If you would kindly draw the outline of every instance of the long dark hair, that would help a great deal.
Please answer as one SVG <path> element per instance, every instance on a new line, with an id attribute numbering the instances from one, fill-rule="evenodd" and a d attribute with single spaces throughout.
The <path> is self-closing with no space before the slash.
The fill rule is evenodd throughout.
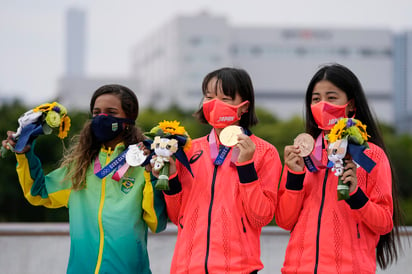
<path id="1" fill-rule="evenodd" d="M 102 144 L 96 139 L 91 130 L 91 121 L 89 120 L 84 125 L 79 135 L 73 137 L 74 142 L 70 149 L 66 152 L 61 166 L 69 168 L 66 178 L 71 180 L 73 189 L 79 190 L 85 187 L 86 181 L 86 175 L 87 169 L 100 150 Z M 96 99 L 103 94 L 112 94 L 116 96 L 120 99 L 122 108 L 125 113 L 127 118 L 135 120 L 137 119 L 139 110 L 138 100 L 134 92 L 128 88 L 124 86 L 116 84 L 112 84 L 102 86 L 96 90 L 92 96 L 90 103 L 90 112 L 92 113 Z M 123 140 L 125 147 L 143 141 L 144 137 L 140 128 L 133 124 L 131 124 L 126 127 L 122 134 Z"/>
<path id="2" fill-rule="evenodd" d="M 258 119 L 255 112 L 255 105 L 254 90 L 252 82 L 250 76 L 244 69 L 224 67 L 211 72 L 207 74 L 204 78 L 202 85 L 202 89 L 203 95 L 206 95 L 207 90 L 207 86 L 211 79 L 217 77 L 216 85 L 221 85 L 222 90 L 225 95 L 230 96 L 233 100 L 238 93 L 242 99 L 242 102 L 248 100 L 249 104 L 248 112 L 241 116 L 240 122 L 240 126 L 244 128 L 248 129 L 258 123 Z M 200 108 L 194 115 L 201 123 L 208 124 L 208 123 L 203 113 L 202 105 Z"/>
<path id="3" fill-rule="evenodd" d="M 348 100 L 354 99 L 356 116 L 355 118 L 358 119 L 367 126 L 368 133 L 370 136 L 369 141 L 381 147 L 388 156 L 382 136 L 368 105 L 364 91 L 360 82 L 354 73 L 346 67 L 339 64 L 333 63 L 321 67 L 312 78 L 308 86 L 305 99 L 306 113 L 306 132 L 310 134 L 315 138 L 320 134 L 322 130 L 318 128 L 311 111 L 312 94 L 314 88 L 317 83 L 323 80 L 327 80 L 346 93 Z M 376 251 L 378 265 L 383 269 L 398 259 L 398 251 L 397 246 L 401 249 L 401 244 L 399 232 L 399 228 L 401 223 L 401 211 L 398 199 L 398 190 L 394 172 L 391 163 L 392 177 L 393 218 L 393 228 L 390 233 L 380 236 Z"/>

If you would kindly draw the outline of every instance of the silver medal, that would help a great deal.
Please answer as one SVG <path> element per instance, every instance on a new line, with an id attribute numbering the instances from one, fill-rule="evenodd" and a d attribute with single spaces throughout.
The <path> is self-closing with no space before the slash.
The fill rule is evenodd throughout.
<path id="1" fill-rule="evenodd" d="M 128 150 L 126 154 L 126 162 L 131 166 L 138 166 L 142 164 L 146 160 L 147 156 L 144 155 L 144 151 L 139 148 L 138 145 L 134 144 L 135 145 L 130 145 Z"/>

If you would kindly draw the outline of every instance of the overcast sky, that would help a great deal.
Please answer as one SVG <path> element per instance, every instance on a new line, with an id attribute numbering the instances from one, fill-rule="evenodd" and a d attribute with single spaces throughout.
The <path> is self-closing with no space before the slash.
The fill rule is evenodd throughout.
<path id="1" fill-rule="evenodd" d="M 86 75 L 91 76 L 125 76 L 129 74 L 131 65 L 130 59 L 131 47 L 178 14 L 193 15 L 207 10 L 210 14 L 226 16 L 231 25 L 247 26 L 245 25 L 292 27 L 382 28 L 397 31 L 412 31 L 412 0 L 281 0 L 165 0 L 161 1 L 123 0 L 0 0 L 0 100 L 10 94 L 24 98 L 26 103 L 37 104 L 52 100 L 56 90 L 58 78 L 64 74 L 65 30 L 65 14 L 68 8 L 73 7 L 83 8 L 87 13 L 87 40 Z"/>

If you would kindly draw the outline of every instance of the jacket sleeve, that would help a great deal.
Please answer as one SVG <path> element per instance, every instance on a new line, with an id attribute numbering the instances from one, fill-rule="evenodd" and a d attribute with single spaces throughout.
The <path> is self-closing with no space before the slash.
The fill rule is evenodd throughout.
<path id="1" fill-rule="evenodd" d="M 150 172 L 144 171 L 145 182 L 145 186 L 143 192 L 142 209 L 143 207 L 143 218 L 150 229 L 153 233 L 157 233 L 162 231 L 166 228 L 167 222 L 167 217 L 165 201 L 163 195 L 162 191 L 156 190 L 154 186 L 155 186 L 157 180 Z"/>
<path id="2" fill-rule="evenodd" d="M 164 196 L 166 201 L 167 207 L 167 213 L 170 220 L 176 225 L 178 225 L 178 220 L 180 212 L 182 208 L 182 187 L 178 177 L 177 173 L 169 178 L 169 182 L 170 190 L 166 191 L 164 191 Z M 176 166 L 179 167 L 179 165 Z M 184 172 L 184 170 L 181 171 Z"/>
<path id="3" fill-rule="evenodd" d="M 359 219 L 374 232 L 381 235 L 389 233 L 393 227 L 393 208 L 392 185 L 392 178 L 390 165 L 387 157 L 383 150 L 375 145 L 370 145 L 371 149 L 365 151 L 367 155 L 375 161 L 376 165 L 368 175 L 362 168 L 358 168 L 358 190 L 346 201 L 353 210 L 354 215 Z M 359 176 L 360 172 L 364 173 L 364 176 Z"/>
<path id="4" fill-rule="evenodd" d="M 67 207 L 72 185 L 64 179 L 66 172 L 64 168 L 57 169 L 45 176 L 39 158 L 34 153 L 34 142 L 29 152 L 22 154 L 16 154 L 17 164 L 16 169 L 18 176 L 25 198 L 33 205 L 39 206 L 40 205 L 51 208 Z"/>
<path id="5" fill-rule="evenodd" d="M 257 149 L 263 149 L 262 153 L 255 153 L 253 162 L 241 164 L 237 163 L 237 167 L 240 183 L 239 187 L 240 191 L 240 195 L 247 219 L 254 228 L 263 227 L 273 220 L 277 202 L 277 190 L 282 168 L 278 152 L 274 146 L 270 145 L 265 146 L 265 147 L 257 145 Z"/>
<path id="6" fill-rule="evenodd" d="M 302 207 L 305 195 L 303 184 L 305 176 L 305 172 L 295 173 L 291 171 L 285 166 L 282 176 L 280 186 L 278 192 L 278 204 L 276 210 L 275 217 L 277 225 L 287 230 L 292 230 L 296 223 L 299 217 Z"/>

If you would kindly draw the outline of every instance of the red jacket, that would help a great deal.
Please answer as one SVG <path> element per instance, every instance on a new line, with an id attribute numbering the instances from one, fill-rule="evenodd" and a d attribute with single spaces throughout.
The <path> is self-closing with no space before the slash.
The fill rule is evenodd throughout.
<path id="1" fill-rule="evenodd" d="M 366 154 L 377 163 L 369 175 L 361 166 L 357 170 L 358 190 L 346 201 L 338 201 L 336 192 L 338 179 L 331 170 L 323 169 L 315 173 L 292 174 L 286 170 L 278 192 L 278 207 L 276 213 L 276 221 L 279 226 L 291 231 L 291 235 L 286 251 L 284 264 L 282 269 L 282 273 L 376 273 L 376 248 L 380 235 L 389 233 L 393 229 L 392 213 L 393 209 L 391 171 L 388 159 L 381 148 L 369 142 L 370 149 L 365 150 Z M 303 181 L 303 186 L 299 191 L 299 181 Z M 325 149 L 322 156 L 326 157 Z"/>
<path id="2" fill-rule="evenodd" d="M 207 136 L 193 140 L 191 149 L 187 154 L 195 178 L 178 162 L 178 176 L 170 180 L 171 191 L 165 195 L 169 217 L 178 227 L 178 233 L 171 268 L 171 273 L 247 273 L 264 268 L 260 258 L 260 238 L 261 228 L 267 224 L 273 219 L 276 207 L 277 188 L 281 173 L 281 164 L 277 150 L 274 146 L 252 134 L 251 139 L 256 145 L 253 161 L 240 164 L 231 162 L 232 149 L 221 166 L 215 166 L 212 160 Z"/>

